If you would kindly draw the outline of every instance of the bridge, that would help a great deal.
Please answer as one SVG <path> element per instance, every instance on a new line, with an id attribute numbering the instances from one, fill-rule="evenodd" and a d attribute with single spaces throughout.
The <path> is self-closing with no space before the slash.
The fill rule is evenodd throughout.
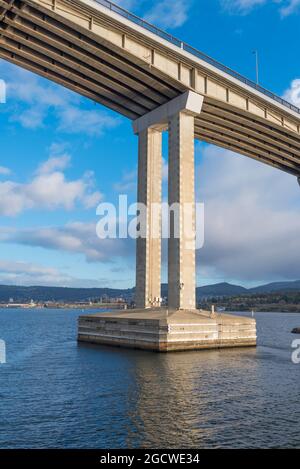
<path id="1" fill-rule="evenodd" d="M 169 131 L 169 204 L 178 203 L 181 208 L 186 203 L 194 204 L 194 139 L 214 144 L 254 159 L 300 178 L 300 109 L 185 43 L 114 4 L 106 0 L 0 0 L 0 57 L 66 87 L 111 109 L 133 121 L 133 129 L 139 138 L 138 200 L 146 205 L 145 223 L 150 234 L 155 222 L 149 209 L 153 203 L 161 204 L 162 131 Z M 188 248 L 184 233 L 185 219 L 180 211 L 179 219 L 171 221 L 169 245 L 169 309 L 191 311 L 196 310 L 195 287 L 195 245 Z M 143 309 L 159 307 L 160 301 L 161 239 L 149 236 L 137 239 L 137 307 Z M 180 233 L 179 238 L 174 237 L 177 222 Z"/>

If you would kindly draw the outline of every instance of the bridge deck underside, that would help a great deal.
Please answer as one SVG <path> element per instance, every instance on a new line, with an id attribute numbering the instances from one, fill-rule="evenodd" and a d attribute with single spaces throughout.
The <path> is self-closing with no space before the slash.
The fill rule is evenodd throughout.
<path id="1" fill-rule="evenodd" d="M 185 91 L 187 87 L 154 68 L 147 65 L 121 49 L 102 39 L 97 35 L 74 24 L 69 20 L 45 8 L 26 1 L 0 0 L 0 57 L 49 79 L 97 102 L 131 119 L 135 119 L 156 108 Z M 195 138 L 235 151 L 297 176 L 300 176 L 300 136 L 293 132 L 255 116 L 246 111 L 239 110 L 227 104 L 205 96 L 202 114 L 196 118 Z"/>

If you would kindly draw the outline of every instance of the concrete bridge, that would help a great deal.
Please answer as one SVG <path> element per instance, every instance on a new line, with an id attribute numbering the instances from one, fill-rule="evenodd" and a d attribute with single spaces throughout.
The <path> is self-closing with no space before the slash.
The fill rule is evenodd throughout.
<path id="1" fill-rule="evenodd" d="M 133 128 L 139 139 L 138 200 L 148 207 L 145 217 L 148 233 L 152 232 L 154 221 L 150 211 L 151 204 L 161 202 L 162 131 L 169 130 L 169 204 L 176 203 L 181 207 L 187 203 L 194 205 L 194 139 L 202 140 L 237 152 L 300 178 L 300 109 L 242 76 L 190 46 L 106 0 L 0 0 L 0 57 L 62 85 L 108 107 L 133 121 Z M 187 246 L 184 231 L 185 220 L 180 211 L 179 219 L 171 221 L 169 245 L 169 310 L 196 311 L 195 284 L 195 247 Z M 137 240 L 137 308 L 156 308 L 160 301 L 161 240 L 149 236 Z M 177 227 L 181 232 L 180 238 L 174 236 Z"/>

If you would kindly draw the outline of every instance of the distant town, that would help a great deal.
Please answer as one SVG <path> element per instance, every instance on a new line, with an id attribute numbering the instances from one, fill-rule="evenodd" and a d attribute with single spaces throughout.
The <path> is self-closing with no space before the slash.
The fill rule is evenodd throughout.
<path id="1" fill-rule="evenodd" d="M 132 308 L 133 304 L 127 302 L 125 298 L 121 297 L 110 297 L 106 295 L 99 298 L 88 299 L 81 301 L 76 301 L 72 302 L 63 300 L 57 301 L 52 300 L 44 301 L 37 300 L 31 299 L 30 301 L 20 302 L 15 301 L 14 298 L 9 298 L 9 301 L 6 303 L 1 302 L 0 306 L 4 306 L 8 308 L 33 308 L 68 309 L 102 309 L 127 309 L 130 305 Z"/>
<path id="2" fill-rule="evenodd" d="M 242 295 L 225 297 L 214 297 L 203 299 L 198 303 L 199 309 L 210 310 L 213 304 L 217 310 L 237 312 L 247 311 L 262 312 L 293 312 L 300 313 L 300 290 L 297 292 L 271 293 L 263 294 Z"/>
<path id="3" fill-rule="evenodd" d="M 0 306 L 7 308 L 50 308 L 55 309 L 59 308 L 86 309 L 119 309 L 134 308 L 135 289 L 85 288 L 52 287 L 44 286 L 32 286 L 28 287 L 22 286 L 0 285 Z M 200 309 L 211 310 L 212 306 L 221 311 L 257 311 L 300 312 L 300 280 L 291 282 L 278 282 L 247 289 L 241 286 L 224 283 L 209 285 L 197 288 L 197 304 Z M 168 301 L 166 284 L 162 284 L 162 305 L 166 306 Z"/>

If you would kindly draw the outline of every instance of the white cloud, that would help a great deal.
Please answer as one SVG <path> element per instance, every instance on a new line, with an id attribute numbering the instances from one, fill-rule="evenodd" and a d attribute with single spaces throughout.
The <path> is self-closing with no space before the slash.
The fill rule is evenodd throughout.
<path id="1" fill-rule="evenodd" d="M 0 284 L 32 286 L 55 286 L 78 287 L 97 287 L 101 286 L 100 283 L 104 283 L 104 279 L 99 280 L 75 278 L 55 268 L 43 266 L 39 264 L 31 263 L 20 261 L 12 261 L 0 260 Z"/>
<path id="2" fill-rule="evenodd" d="M 68 95 L 72 94 L 68 90 L 58 86 L 56 90 L 50 82 L 44 81 L 43 86 L 40 79 L 35 75 L 14 65 L 5 63 L 2 67 L 5 74 L 8 79 L 6 81 L 8 94 L 12 99 L 19 100 L 28 104 L 38 104 L 49 107 L 61 106 L 64 105 L 65 101 L 69 99 Z"/>
<path id="3" fill-rule="evenodd" d="M 279 6 L 279 12 L 281 17 L 285 17 L 297 12 L 300 5 L 300 0 L 220 0 L 223 7 L 228 11 L 235 14 L 244 14 L 248 13 L 256 7 L 265 5 L 270 4 L 274 4 Z"/>
<path id="4" fill-rule="evenodd" d="M 0 166 L 0 175 L 7 175 L 11 174 L 11 170 L 9 168 L 2 166 Z"/>
<path id="5" fill-rule="evenodd" d="M 46 161 L 40 165 L 37 171 L 40 174 L 50 174 L 55 171 L 58 170 L 62 171 L 68 167 L 70 163 L 71 158 L 70 155 L 65 155 L 59 156 L 55 156 L 51 157 Z"/>
<path id="6" fill-rule="evenodd" d="M 162 176 L 163 182 L 166 182 L 168 179 L 168 163 L 165 158 L 163 158 L 162 169 Z"/>
<path id="7" fill-rule="evenodd" d="M 268 1 L 266 0 L 220 0 L 223 7 L 227 10 L 234 13 L 238 12 L 241 13 L 246 13 L 253 9 L 253 8 L 257 6 L 263 5 Z"/>
<path id="8" fill-rule="evenodd" d="M 300 278 L 300 220 L 299 216 L 300 202 L 300 193 L 296 178 L 245 157 L 209 145 L 203 150 L 204 162 L 197 171 L 197 177 L 200 200 L 205 202 L 205 244 L 203 249 L 198 252 L 198 262 L 200 274 L 216 278 L 261 281 L 284 278 L 289 279 Z"/>
<path id="9" fill-rule="evenodd" d="M 52 173 L 35 177 L 29 185 L 22 185 L 20 189 L 23 195 L 33 207 L 43 207 L 49 209 L 54 209 L 60 207 L 70 211 L 78 200 L 85 204 L 85 198 L 86 192 L 89 187 L 89 182 L 84 179 L 85 178 L 72 181 L 67 181 L 65 175 L 62 173 L 57 171 Z"/>
<path id="10" fill-rule="evenodd" d="M 133 170 L 125 173 L 123 176 L 121 181 L 114 184 L 114 190 L 120 194 L 128 194 L 134 191 L 136 192 L 137 188 L 137 169 Z"/>
<path id="11" fill-rule="evenodd" d="M 187 21 L 188 17 L 188 12 L 192 2 L 185 0 L 163 0 L 156 3 L 145 15 L 145 19 L 164 28 L 176 28 L 181 26 Z"/>
<path id="12" fill-rule="evenodd" d="M 24 110 L 21 112 L 16 112 L 11 115 L 10 120 L 13 122 L 17 122 L 21 124 L 24 128 L 29 129 L 36 129 L 44 126 L 44 120 L 47 115 L 47 110 L 43 107 L 37 106 L 36 108 L 32 107 Z"/>
<path id="13" fill-rule="evenodd" d="M 181 26 L 188 20 L 188 12 L 192 4 L 192 0 L 144 0 L 139 2 L 138 0 L 116 0 L 115 3 L 124 8 L 131 11 L 135 11 L 138 15 L 142 16 L 143 14 L 145 20 L 163 28 L 168 28 L 173 29 Z"/>
<path id="14" fill-rule="evenodd" d="M 285 4 L 280 10 L 280 12 L 283 17 L 288 16 L 296 12 L 298 9 L 300 5 L 300 0 L 290 0 L 287 2 L 285 2 Z"/>
<path id="15" fill-rule="evenodd" d="M 12 243 L 35 247 L 39 247 L 50 250 L 54 250 L 83 255 L 88 262 L 112 262 L 119 257 L 123 258 L 133 256 L 135 252 L 135 242 L 132 240 L 119 239 L 114 240 L 107 239 L 101 240 L 97 237 L 96 230 L 96 222 L 90 223 L 74 222 L 61 227 L 46 227 L 31 229 L 16 230 L 11 228 L 0 228 L 0 238 L 1 242 Z"/>
<path id="16" fill-rule="evenodd" d="M 68 133 L 76 133 L 80 132 L 89 135 L 100 135 L 106 130 L 112 129 L 118 125 L 119 121 L 118 119 L 110 116 L 103 112 L 96 111 L 84 110 L 77 108 L 73 106 L 68 106 L 61 109 L 59 116 L 60 120 L 59 129 Z"/>
<path id="17" fill-rule="evenodd" d="M 300 108 L 300 78 L 299 78 L 292 81 L 290 87 L 285 92 L 283 97 L 288 101 L 296 106 Z"/>
<path id="18" fill-rule="evenodd" d="M 56 269 L 38 266 L 38 265 L 32 263 L 18 262 L 6 261 L 0 260 L 0 272 L 2 273 L 4 272 L 18 275 L 18 274 L 26 272 L 30 276 L 45 275 L 43 274 L 50 275 L 56 273 Z"/>
<path id="19" fill-rule="evenodd" d="M 94 178 L 93 172 L 86 172 L 80 179 L 68 180 L 63 171 L 70 163 L 70 155 L 62 155 L 61 157 L 57 156 L 53 156 L 39 166 L 30 183 L 21 183 L 9 180 L 0 183 L 0 214 L 6 216 L 15 216 L 28 209 L 43 209 L 52 210 L 60 208 L 67 210 L 73 209 L 78 202 L 86 208 L 90 208 L 95 207 L 101 198 L 100 192 L 94 190 Z"/>

